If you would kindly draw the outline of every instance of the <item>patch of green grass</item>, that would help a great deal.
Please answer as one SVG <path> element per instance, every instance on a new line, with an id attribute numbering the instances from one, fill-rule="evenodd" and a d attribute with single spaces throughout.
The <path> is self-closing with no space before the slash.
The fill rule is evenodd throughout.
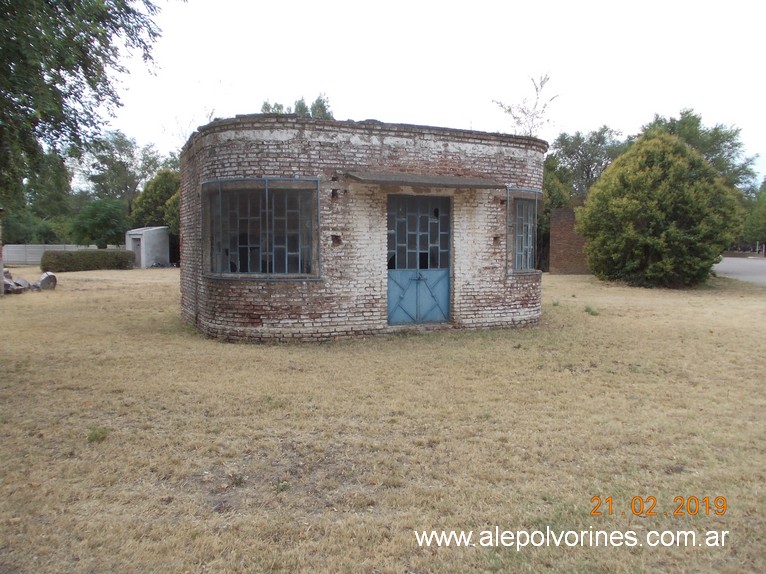
<path id="1" fill-rule="evenodd" d="M 585 312 L 593 316 L 597 316 L 601 313 L 597 310 L 588 304 L 585 308 Z"/>
<path id="2" fill-rule="evenodd" d="M 275 483 L 275 491 L 277 494 L 285 492 L 290 488 L 288 481 L 278 478 Z"/>
<path id="3" fill-rule="evenodd" d="M 107 437 L 109 433 L 109 430 L 103 427 L 92 427 L 89 433 L 87 438 L 88 442 L 92 442 L 99 443 L 103 442 Z"/>

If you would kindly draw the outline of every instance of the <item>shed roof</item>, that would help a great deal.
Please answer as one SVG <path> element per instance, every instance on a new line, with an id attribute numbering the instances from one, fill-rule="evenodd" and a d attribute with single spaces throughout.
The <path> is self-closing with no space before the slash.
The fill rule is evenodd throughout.
<path id="1" fill-rule="evenodd" d="M 484 178 L 442 175 L 420 174 L 397 172 L 351 171 L 345 174 L 350 178 L 363 183 L 383 185 L 397 185 L 417 187 L 469 188 L 482 189 L 505 189 L 507 184 Z"/>
<path id="2" fill-rule="evenodd" d="M 168 226 L 151 226 L 147 227 L 135 228 L 127 231 L 126 233 L 131 234 L 139 234 L 147 232 L 162 230 L 169 230 Z"/>

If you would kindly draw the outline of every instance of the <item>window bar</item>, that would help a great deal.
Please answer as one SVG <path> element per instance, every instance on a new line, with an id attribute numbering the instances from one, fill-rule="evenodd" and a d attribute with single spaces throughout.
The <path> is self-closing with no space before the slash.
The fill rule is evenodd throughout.
<path id="1" fill-rule="evenodd" d="M 219 238 L 218 245 L 216 250 L 218 262 L 218 268 L 216 272 L 220 273 L 225 271 L 223 264 L 223 239 L 222 235 L 223 231 L 223 225 L 222 186 L 221 181 L 219 179 L 216 201 L 217 201 L 218 225 L 217 233 L 215 237 Z"/>
<path id="2" fill-rule="evenodd" d="M 269 227 L 271 224 L 271 213 L 269 210 L 269 200 L 267 187 L 264 187 L 263 192 L 260 196 L 261 221 L 263 222 L 261 226 L 261 242 L 263 253 L 263 259 L 261 262 L 261 273 L 270 273 L 273 268 L 274 264 L 271 254 L 271 250 L 272 246 L 269 240 Z"/>
<path id="3" fill-rule="evenodd" d="M 510 210 L 510 193 L 511 189 L 510 186 L 506 186 L 506 213 L 505 236 L 505 259 L 506 275 L 510 274 L 511 270 L 509 266 L 509 260 L 510 244 L 509 240 L 511 215 Z"/>
<path id="4" fill-rule="evenodd" d="M 274 210 L 270 195 L 269 179 L 265 178 L 264 182 L 265 182 L 264 190 L 266 213 L 267 213 L 265 235 L 268 246 L 267 273 L 275 273 L 276 271 L 274 247 L 274 239 L 270 230 L 274 228 Z"/>

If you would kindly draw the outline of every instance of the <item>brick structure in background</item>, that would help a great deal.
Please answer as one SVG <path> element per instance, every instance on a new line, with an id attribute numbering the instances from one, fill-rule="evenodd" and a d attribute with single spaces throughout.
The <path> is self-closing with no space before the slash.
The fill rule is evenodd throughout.
<path id="1" fill-rule="evenodd" d="M 585 245 L 585 239 L 575 231 L 575 213 L 573 208 L 560 208 L 551 210 L 550 221 L 550 254 L 549 271 L 553 274 L 590 274 L 584 249 Z"/>
<path id="2" fill-rule="evenodd" d="M 378 334 L 434 325 L 461 328 L 502 327 L 537 323 L 541 307 L 541 275 L 537 270 L 513 270 L 513 204 L 532 197 L 528 191 L 510 191 L 506 188 L 541 190 L 546 142 L 534 138 L 411 125 L 325 120 L 261 114 L 216 121 L 197 129 L 181 152 L 181 302 L 183 318 L 207 335 L 231 341 L 316 340 Z M 416 237 L 406 229 L 397 231 L 402 240 L 414 244 L 431 234 L 432 250 L 418 254 L 422 272 L 412 271 L 418 304 L 427 307 L 430 287 L 424 277 L 440 260 L 449 282 L 443 319 L 435 319 L 422 309 L 424 319 L 392 325 L 392 305 L 405 294 L 391 279 L 392 210 L 390 196 L 417 198 L 408 202 L 425 206 L 432 197 L 448 206 L 449 214 L 433 209 L 420 215 L 424 231 Z M 274 273 L 282 256 L 278 222 L 273 224 L 271 243 L 261 240 L 252 228 L 279 214 L 267 207 L 266 193 L 294 209 L 288 217 L 302 217 L 300 225 L 285 242 L 286 266 L 295 266 L 292 272 Z M 275 190 L 243 199 L 248 187 L 262 190 L 272 186 Z M 441 242 L 441 253 L 433 244 L 433 228 Z M 319 201 L 298 204 L 300 198 L 317 196 Z M 301 214 L 317 212 L 316 223 Z M 262 200 L 261 211 L 252 206 Z M 279 190 L 297 187 L 299 192 Z"/>

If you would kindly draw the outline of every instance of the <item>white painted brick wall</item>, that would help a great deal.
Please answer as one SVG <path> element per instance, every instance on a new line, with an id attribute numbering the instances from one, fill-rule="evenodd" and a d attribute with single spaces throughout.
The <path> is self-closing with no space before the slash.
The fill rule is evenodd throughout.
<path id="1" fill-rule="evenodd" d="M 398 330 L 387 325 L 387 273 L 386 214 L 388 193 L 427 193 L 452 197 L 452 326 L 471 328 L 518 325 L 538 321 L 540 311 L 540 274 L 506 274 L 505 190 L 433 189 L 364 185 L 345 179 L 344 172 L 356 170 L 389 171 L 490 178 L 518 187 L 541 187 L 544 143 L 533 139 L 448 129 L 383 124 L 302 120 L 288 116 L 249 116 L 210 124 L 189 140 L 182 153 L 182 256 L 181 283 L 183 316 L 207 334 L 229 340 L 309 340 L 376 334 Z M 200 224 L 200 183 L 213 178 L 267 177 L 321 177 L 321 280 L 270 282 L 255 280 L 232 281 L 203 274 L 201 260 L 203 245 Z"/>

